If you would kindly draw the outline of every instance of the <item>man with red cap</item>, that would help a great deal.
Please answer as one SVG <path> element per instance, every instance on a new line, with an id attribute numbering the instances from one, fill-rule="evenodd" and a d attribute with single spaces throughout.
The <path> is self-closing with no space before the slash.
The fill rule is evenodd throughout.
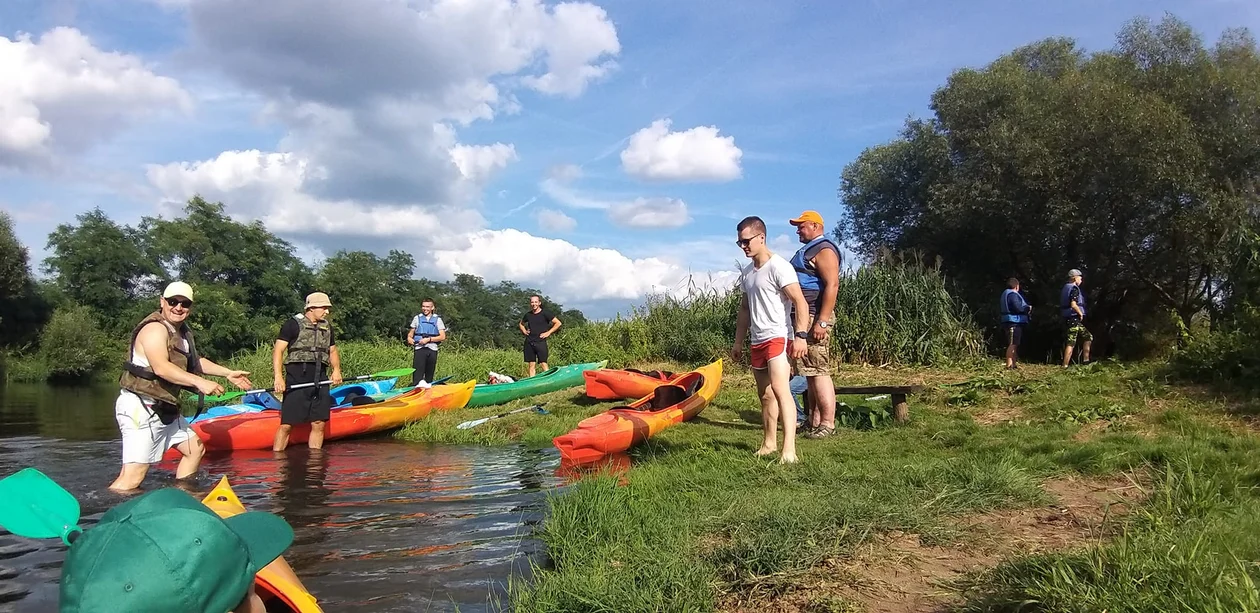
<path id="1" fill-rule="evenodd" d="M 789 222 L 796 228 L 799 240 L 803 245 L 792 258 L 791 262 L 809 309 L 809 330 L 806 356 L 794 360 L 797 374 L 806 377 L 808 384 L 808 397 L 813 405 L 810 412 L 810 424 L 803 436 L 813 439 L 829 436 L 834 432 L 835 394 L 829 359 L 830 331 L 833 324 L 841 259 L 838 247 L 826 236 L 823 219 L 817 211 L 808 210 Z"/>

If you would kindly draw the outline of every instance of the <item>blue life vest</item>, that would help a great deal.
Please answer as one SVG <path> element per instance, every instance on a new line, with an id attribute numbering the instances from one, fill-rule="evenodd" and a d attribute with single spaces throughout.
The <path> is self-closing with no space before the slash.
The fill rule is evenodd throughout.
<path id="1" fill-rule="evenodd" d="M 806 257 L 814 247 L 824 242 L 830 245 L 839 255 L 839 250 L 834 243 L 823 234 L 802 246 L 792 257 L 791 262 L 797 273 L 798 281 L 803 292 L 808 297 L 811 293 L 815 295 L 822 288 L 816 269 L 810 268 L 806 261 Z"/>
<path id="2" fill-rule="evenodd" d="M 1073 320 L 1080 319 L 1077 314 L 1071 307 L 1070 295 L 1073 287 L 1078 287 L 1073 283 L 1069 282 L 1062 288 L 1060 301 L 1061 307 L 1061 315 L 1066 319 Z M 1084 292 L 1079 292 L 1078 297 L 1077 304 L 1081 310 L 1082 314 L 1086 313 L 1086 300 Z"/>
<path id="3" fill-rule="evenodd" d="M 417 315 L 418 321 L 414 335 L 416 337 L 435 337 L 439 335 L 439 331 L 436 322 L 439 317 L 435 314 L 427 317 L 422 315 Z"/>
<path id="4" fill-rule="evenodd" d="M 1019 295 L 1014 289 L 1007 289 L 1002 293 L 1000 306 L 1001 318 L 1002 323 L 1025 324 L 1029 323 L 1029 316 L 1025 313 L 1011 313 L 1009 305 L 1009 295 L 1014 294 Z"/>

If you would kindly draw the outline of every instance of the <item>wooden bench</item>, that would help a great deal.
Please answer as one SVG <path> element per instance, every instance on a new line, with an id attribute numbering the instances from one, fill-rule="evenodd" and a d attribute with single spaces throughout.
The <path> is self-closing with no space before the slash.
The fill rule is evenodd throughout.
<path id="1" fill-rule="evenodd" d="M 910 394 L 918 393 L 924 390 L 924 386 L 916 385 L 907 386 L 835 386 L 835 395 L 889 394 L 891 397 L 895 422 L 903 423 L 909 420 L 909 411 L 906 396 Z"/>

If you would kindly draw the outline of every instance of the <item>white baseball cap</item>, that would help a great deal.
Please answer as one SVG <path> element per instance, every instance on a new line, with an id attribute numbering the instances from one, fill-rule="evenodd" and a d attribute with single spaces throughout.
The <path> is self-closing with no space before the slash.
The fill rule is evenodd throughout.
<path id="1" fill-rule="evenodd" d="M 180 281 L 176 281 L 169 284 L 165 289 L 162 295 L 163 298 L 168 298 L 176 296 L 182 296 L 190 300 L 193 300 L 193 289 L 186 283 Z"/>

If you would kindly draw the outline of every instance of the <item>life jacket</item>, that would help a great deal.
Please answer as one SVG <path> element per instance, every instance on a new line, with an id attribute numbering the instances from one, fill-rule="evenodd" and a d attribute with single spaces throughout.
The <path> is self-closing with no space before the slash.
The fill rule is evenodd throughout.
<path id="1" fill-rule="evenodd" d="M 821 282 L 816 268 L 811 261 L 818 251 L 825 248 L 829 248 L 835 251 L 839 262 L 839 249 L 826 235 L 821 235 L 802 246 L 793 256 L 790 261 L 797 274 L 798 281 L 805 299 L 810 305 L 811 310 L 816 310 L 820 296 Z"/>
<path id="2" fill-rule="evenodd" d="M 1029 323 L 1029 316 L 1025 313 L 1014 313 L 1010 312 L 1009 301 L 1009 295 L 1018 293 L 1012 289 L 1006 289 L 1002 294 L 1000 303 L 1001 319 L 1002 323 L 1026 324 Z"/>
<path id="3" fill-rule="evenodd" d="M 330 364 L 331 327 L 328 321 L 312 322 L 303 314 L 297 314 L 294 318 L 298 321 L 300 328 L 298 336 L 288 347 L 285 364 L 296 363 L 321 363 L 325 365 Z"/>
<path id="4" fill-rule="evenodd" d="M 133 330 L 119 381 L 120 388 L 157 400 L 157 404 L 154 408 L 164 423 L 170 423 L 179 412 L 179 394 L 181 390 L 187 390 L 200 395 L 199 390 L 170 382 L 156 375 L 150 367 L 142 367 L 132 361 L 136 340 L 142 328 L 152 322 L 160 322 L 167 328 L 167 358 L 176 367 L 197 375 L 203 375 L 191 329 L 184 325 L 179 330 L 162 316 L 160 309 L 143 318 Z M 187 351 L 180 346 L 180 340 L 187 340 Z"/>
<path id="5" fill-rule="evenodd" d="M 1061 314 L 1065 319 L 1072 320 L 1081 319 L 1071 307 L 1071 302 L 1070 297 L 1072 288 L 1077 287 L 1074 283 L 1069 282 L 1062 287 L 1060 301 L 1061 309 Z M 1081 310 L 1082 314 L 1086 314 L 1086 299 L 1083 291 L 1078 293 L 1078 298 L 1077 303 Z"/>
<path id="6" fill-rule="evenodd" d="M 427 317 L 422 314 L 417 315 L 418 322 L 415 331 L 414 336 L 419 337 L 435 337 L 439 335 L 439 331 L 436 322 L 439 316 L 435 314 Z"/>

